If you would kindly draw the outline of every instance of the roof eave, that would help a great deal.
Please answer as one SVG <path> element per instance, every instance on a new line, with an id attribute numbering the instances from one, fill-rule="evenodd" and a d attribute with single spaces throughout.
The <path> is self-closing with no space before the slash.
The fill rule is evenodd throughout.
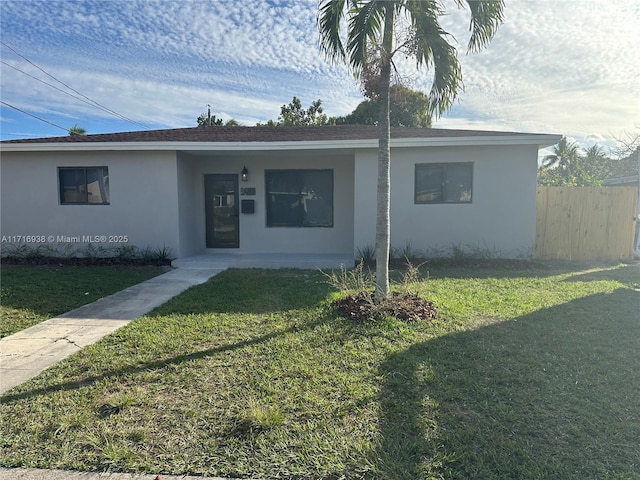
<path id="1" fill-rule="evenodd" d="M 9 143 L 1 145 L 1 151 L 8 152 L 73 151 L 260 151 L 346 149 L 360 149 L 377 148 L 378 139 L 352 139 L 348 140 L 281 141 L 267 142 L 184 142 L 167 141 L 149 142 L 75 142 L 71 143 L 61 142 L 39 143 Z M 561 135 L 531 134 L 504 136 L 499 135 L 491 136 L 397 138 L 391 139 L 391 146 L 397 148 L 440 146 L 482 146 L 505 145 L 535 145 L 542 148 L 559 143 Z"/>

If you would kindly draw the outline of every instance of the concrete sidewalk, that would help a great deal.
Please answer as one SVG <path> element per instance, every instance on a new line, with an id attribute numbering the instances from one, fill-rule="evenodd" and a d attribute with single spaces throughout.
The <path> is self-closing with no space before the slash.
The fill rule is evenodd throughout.
<path id="1" fill-rule="evenodd" d="M 58 470 L 30 469 L 10 469 L 0 468 L 0 480 L 105 480 L 156 480 L 159 476 L 161 480 L 226 480 L 219 477 L 184 476 L 147 474 L 132 474 L 100 472 L 81 472 Z"/>
<path id="2" fill-rule="evenodd" d="M 136 318 L 147 313 L 192 286 L 206 282 L 211 277 L 224 270 L 224 268 L 179 268 L 163 274 L 99 300 L 43 322 L 4 338 L 0 339 L 0 395 L 40 373 L 47 368 L 120 328 Z"/>

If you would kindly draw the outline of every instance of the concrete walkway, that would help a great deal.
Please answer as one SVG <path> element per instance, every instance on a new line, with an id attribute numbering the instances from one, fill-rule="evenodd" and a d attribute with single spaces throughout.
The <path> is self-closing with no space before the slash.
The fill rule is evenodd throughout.
<path id="1" fill-rule="evenodd" d="M 127 324 L 127 323 L 161 305 L 191 286 L 206 282 L 211 277 L 225 269 L 223 268 L 183 268 L 173 270 L 81 307 L 23 330 L 0 340 L 0 395 L 35 376 L 47 368 Z"/>
<path id="2" fill-rule="evenodd" d="M 35 376 L 47 368 L 127 324 L 166 302 L 191 286 L 203 283 L 213 276 L 228 268 L 290 268 L 327 269 L 353 266 L 353 259 L 347 255 L 277 255 L 265 254 L 257 255 L 217 254 L 197 256 L 176 261 L 172 264 L 176 269 L 31 327 L 0 340 L 0 395 Z M 180 476 L 170 475 L 81 472 L 57 470 L 0 468 L 0 480 L 156 480 L 158 476 L 162 480 L 226 480 L 218 477 Z"/>
<path id="3" fill-rule="evenodd" d="M 251 254 L 218 253 L 199 255 L 176 260 L 172 264 L 176 269 L 84 306 L 43 322 L 0 340 L 0 395 L 35 376 L 47 368 L 120 328 L 136 318 L 163 304 L 189 287 L 205 282 L 214 275 L 229 268 L 290 268 L 313 269 L 352 268 L 354 263 L 352 255 L 312 254 Z"/>

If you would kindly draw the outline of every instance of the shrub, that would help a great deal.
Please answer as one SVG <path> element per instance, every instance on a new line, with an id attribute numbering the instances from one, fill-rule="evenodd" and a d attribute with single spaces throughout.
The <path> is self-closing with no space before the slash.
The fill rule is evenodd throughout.
<path id="1" fill-rule="evenodd" d="M 363 263 L 366 265 L 371 265 L 375 264 L 376 254 L 375 247 L 369 245 L 365 245 L 365 246 L 357 249 L 356 254 L 356 263 Z"/>
<path id="2" fill-rule="evenodd" d="M 327 283 L 338 291 L 348 294 L 370 290 L 372 290 L 375 283 L 375 273 L 368 268 L 365 272 L 365 262 L 361 260 L 353 269 L 347 269 L 343 264 L 338 271 L 332 270 L 330 274 L 322 272 L 327 279 Z"/>
<path id="3" fill-rule="evenodd" d="M 70 243 L 54 245 L 46 244 L 32 245 L 20 243 L 16 244 L 2 244 L 2 262 L 17 264 L 70 264 L 74 265 L 97 264 L 103 265 L 112 264 L 139 264 L 169 265 L 171 261 L 171 249 L 165 246 L 154 249 L 150 247 L 140 250 L 135 246 L 128 244 L 119 244 L 115 246 L 104 246 L 100 244 L 89 243 L 85 245 Z"/>

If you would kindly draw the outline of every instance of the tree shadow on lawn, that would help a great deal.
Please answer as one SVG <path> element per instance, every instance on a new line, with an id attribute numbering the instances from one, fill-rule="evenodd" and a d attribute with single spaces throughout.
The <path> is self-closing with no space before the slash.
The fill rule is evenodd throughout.
<path id="1" fill-rule="evenodd" d="M 257 335 L 249 339 L 201 350 L 196 350 L 155 361 L 143 362 L 118 368 L 112 368 L 94 376 L 84 376 L 80 372 L 72 375 L 83 377 L 77 380 L 64 381 L 43 387 L 38 387 L 0 397 L 0 403 L 7 403 L 52 392 L 73 390 L 90 385 L 105 379 L 141 373 L 191 361 L 268 342 L 277 337 L 302 330 L 316 328 L 328 319 L 322 312 L 322 306 L 332 289 L 321 272 L 298 270 L 256 270 L 228 270 L 212 278 L 208 282 L 191 288 L 152 311 L 136 322 L 153 322 L 156 318 L 166 323 L 175 322 L 174 315 L 223 314 L 262 314 L 266 316 L 276 313 L 306 308 L 315 308 L 314 315 L 299 315 L 286 327 L 262 321 L 264 328 L 270 331 L 262 335 Z"/>
<path id="2" fill-rule="evenodd" d="M 380 399 L 380 424 L 382 442 L 376 457 L 384 478 L 404 479 L 427 478 L 518 478 L 522 479 L 571 478 L 640 478 L 640 325 L 638 319 L 639 293 L 629 289 L 619 289 L 610 294 L 597 294 L 509 321 L 424 342 L 389 357 L 381 367 L 385 380 Z"/>
<path id="3" fill-rule="evenodd" d="M 99 374 L 91 376 L 84 376 L 80 379 L 65 381 L 37 388 L 33 388 L 12 394 L 6 394 L 0 397 L 0 404 L 15 402 L 24 399 L 56 392 L 74 390 L 95 384 L 107 379 L 121 377 L 126 377 L 138 374 L 143 374 L 148 372 L 205 358 L 226 352 L 231 352 L 257 345 L 266 343 L 276 338 L 305 329 L 311 330 L 324 323 L 328 318 L 322 317 L 315 321 L 304 324 L 297 323 L 285 329 L 275 329 L 266 334 L 237 342 L 175 356 L 158 360 L 149 361 L 107 370 Z M 16 388 L 21 389 L 20 385 Z"/>

